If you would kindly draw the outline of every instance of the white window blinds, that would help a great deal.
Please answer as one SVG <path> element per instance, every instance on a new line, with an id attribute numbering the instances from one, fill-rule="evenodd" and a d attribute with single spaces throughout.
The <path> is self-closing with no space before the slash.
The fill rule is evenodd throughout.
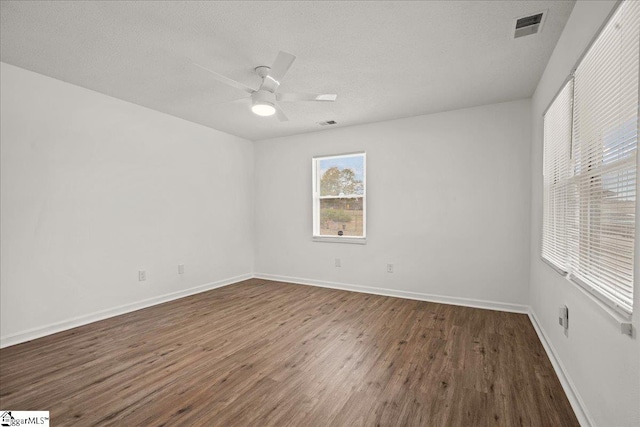
<path id="1" fill-rule="evenodd" d="M 545 156 L 544 165 L 545 195 L 542 256 L 570 274 L 570 278 L 622 313 L 632 314 L 636 192 L 638 117 L 638 94 L 640 35 L 640 1 L 623 1 L 586 54 L 575 71 L 573 81 L 565 87 L 546 113 L 544 120 Z M 573 112 L 567 126 L 567 111 Z"/>
<path id="2" fill-rule="evenodd" d="M 542 253 L 543 257 L 564 272 L 568 272 L 567 261 L 568 232 L 567 227 L 567 214 L 570 186 L 570 156 L 572 132 L 573 82 L 569 81 L 561 91 L 547 111 L 544 117 L 544 163 L 543 175 L 544 179 Z"/>

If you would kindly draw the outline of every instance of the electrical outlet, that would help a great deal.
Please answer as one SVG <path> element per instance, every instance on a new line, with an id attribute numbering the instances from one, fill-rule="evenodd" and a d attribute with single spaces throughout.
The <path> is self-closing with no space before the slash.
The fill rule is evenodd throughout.
<path id="1" fill-rule="evenodd" d="M 569 323 L 569 314 L 568 307 L 566 306 L 563 306 L 559 307 L 559 324 L 564 327 L 565 331 L 569 326 L 568 321 Z"/>
<path id="2" fill-rule="evenodd" d="M 394 265 L 392 264 L 387 264 L 387 273 L 393 273 L 394 271 Z"/>
<path id="3" fill-rule="evenodd" d="M 178 274 L 184 274 L 184 264 L 178 264 Z"/>
<path id="4" fill-rule="evenodd" d="M 341 259 L 339 258 L 335 258 L 335 267 L 341 267 Z"/>
<path id="5" fill-rule="evenodd" d="M 139 270 L 139 281 L 146 281 L 146 271 L 144 270 Z"/>

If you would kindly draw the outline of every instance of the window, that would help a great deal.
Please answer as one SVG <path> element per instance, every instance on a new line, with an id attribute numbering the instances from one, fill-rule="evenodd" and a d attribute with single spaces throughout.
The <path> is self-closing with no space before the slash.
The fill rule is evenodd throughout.
<path id="1" fill-rule="evenodd" d="M 574 72 L 572 80 L 562 89 L 544 115 L 544 180 L 542 257 L 557 268 L 567 273 L 570 278 L 622 314 L 631 315 L 633 307 L 633 282 L 636 205 L 636 185 L 637 165 L 640 2 L 626 0 L 621 3 L 583 58 Z"/>
<path id="2" fill-rule="evenodd" d="M 544 118 L 543 202 L 543 219 L 542 256 L 564 273 L 568 271 L 567 260 L 567 246 L 568 242 L 567 227 L 567 215 L 569 191 L 572 191 L 570 177 L 571 140 L 573 99 L 573 80 L 566 84 L 547 111 Z"/>
<path id="3" fill-rule="evenodd" d="M 318 157 L 313 158 L 313 240 L 355 243 L 364 243 L 366 235 L 366 153 L 361 153 L 348 154 Z"/>

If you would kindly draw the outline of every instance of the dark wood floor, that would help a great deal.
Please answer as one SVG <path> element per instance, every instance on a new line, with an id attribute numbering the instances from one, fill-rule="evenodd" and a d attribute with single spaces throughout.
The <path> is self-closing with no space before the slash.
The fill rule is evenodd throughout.
<path id="1" fill-rule="evenodd" d="M 255 279 L 127 314 L 0 350 L 0 408 L 18 410 L 50 410 L 52 425 L 228 425 L 355 426 L 359 425 L 436 426 L 574 426 L 579 425 L 548 359 L 527 316 L 500 312 L 363 294 Z"/>

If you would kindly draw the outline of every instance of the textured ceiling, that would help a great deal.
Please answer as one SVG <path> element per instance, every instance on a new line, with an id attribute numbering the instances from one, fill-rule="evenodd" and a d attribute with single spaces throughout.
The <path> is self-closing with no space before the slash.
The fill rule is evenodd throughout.
<path id="1" fill-rule="evenodd" d="M 102 1 L 88 2 L 1 1 L 0 5 L 0 60 L 30 70 L 252 140 L 391 119 L 530 97 L 534 90 L 573 7 L 573 1 L 438 1 L 416 2 L 234 2 Z M 260 80 L 252 71 L 257 65 L 270 65 L 280 49 L 298 56 L 280 88 L 282 92 L 334 92 L 339 95 L 336 103 L 287 103 L 282 106 L 291 121 L 281 123 L 274 117 L 253 116 L 247 104 L 227 102 L 247 95 L 220 83 L 192 64 L 190 59 L 255 88 Z M 514 18 L 547 9 L 548 15 L 541 34 L 513 40 L 509 35 Z M 339 125 L 321 128 L 316 122 L 335 119 Z"/>

